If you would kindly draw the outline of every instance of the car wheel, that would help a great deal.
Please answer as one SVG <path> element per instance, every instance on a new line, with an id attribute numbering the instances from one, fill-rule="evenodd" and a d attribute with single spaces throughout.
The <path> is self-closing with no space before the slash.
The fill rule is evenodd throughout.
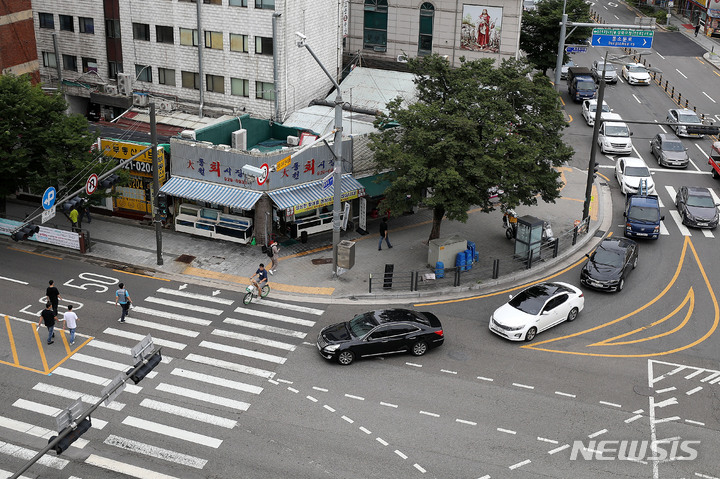
<path id="1" fill-rule="evenodd" d="M 567 320 L 569 322 L 571 322 L 575 320 L 578 316 L 579 312 L 578 308 L 574 307 L 576 308 L 572 308 L 568 315 Z"/>
<path id="2" fill-rule="evenodd" d="M 537 329 L 535 327 L 531 327 L 527 332 L 525 337 L 525 341 L 528 342 L 532 341 L 535 337 L 537 333 Z"/>
<path id="3" fill-rule="evenodd" d="M 355 354 L 351 351 L 347 350 L 348 351 L 342 351 L 338 356 L 337 360 L 339 364 L 346 366 L 352 363 L 354 359 Z"/>
<path id="4" fill-rule="evenodd" d="M 713 178 L 717 179 L 719 176 L 717 171 L 713 168 L 712 169 L 712 174 Z"/>
<path id="5" fill-rule="evenodd" d="M 411 352 L 414 356 L 420 356 L 424 355 L 427 351 L 428 350 L 428 346 L 426 342 L 424 341 L 417 341 L 412 345 Z"/>
<path id="6" fill-rule="evenodd" d="M 618 285 L 618 291 L 622 291 L 624 286 L 624 278 L 621 278 L 621 279 Z"/>
<path id="7" fill-rule="evenodd" d="M 632 267 L 634 270 L 637 266 L 638 262 L 638 257 L 636 256 L 633 263 Z"/>

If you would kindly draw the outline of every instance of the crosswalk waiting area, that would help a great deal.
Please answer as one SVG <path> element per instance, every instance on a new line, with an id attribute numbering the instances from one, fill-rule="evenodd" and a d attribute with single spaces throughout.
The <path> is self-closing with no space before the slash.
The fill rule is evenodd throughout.
<path id="1" fill-rule="evenodd" d="M 88 405 L 99 401 L 102 390 L 112 379 L 132 366 L 131 348 L 150 333 L 155 345 L 163 348 L 162 363 L 137 385 L 129 382 L 117 400 L 102 406 L 92 416 L 92 430 L 76 441 L 60 456 L 46 454 L 34 467 L 32 476 L 84 478 L 98 477 L 98 468 L 142 479 L 204 478 L 203 469 L 238 425 L 238 414 L 248 410 L 261 394 L 268 379 L 275 377 L 274 368 L 285 363 L 288 354 L 303 342 L 323 310 L 269 299 L 243 306 L 241 295 L 229 299 L 226 294 L 201 294 L 185 289 L 159 288 L 155 293 L 136 302 L 125 323 L 110 321 L 99 339 L 94 339 L 33 386 L 12 404 L 12 415 L 0 416 L 0 427 L 24 444 L 47 444 L 47 439 L 58 433 L 54 429 L 55 417 L 77 399 Z M 0 463 L 19 467 L 34 456 L 43 446 L 32 449 L 0 441 Z M 0 467 L 0 479 L 10 477 L 13 473 Z M 99 433 L 107 429 L 113 433 Z"/>

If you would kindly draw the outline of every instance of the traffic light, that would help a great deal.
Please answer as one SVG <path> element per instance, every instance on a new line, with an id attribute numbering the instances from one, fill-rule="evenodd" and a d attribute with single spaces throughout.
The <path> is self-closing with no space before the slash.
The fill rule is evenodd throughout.
<path id="1" fill-rule="evenodd" d="M 65 451 L 72 443 L 82 436 L 85 432 L 89 430 L 91 426 L 91 417 L 87 417 L 74 427 L 71 432 L 60 440 L 53 448 L 58 455 Z M 47 441 L 50 443 L 55 440 L 58 436 L 53 436 Z"/>
<path id="2" fill-rule="evenodd" d="M 83 199 L 79 197 L 75 197 L 63 203 L 62 207 L 65 212 L 69 212 L 70 211 L 74 208 L 79 206 L 83 203 Z"/>
<path id="3" fill-rule="evenodd" d="M 25 240 L 39 232 L 40 226 L 29 224 L 23 226 L 19 229 L 11 234 L 11 237 L 15 242 Z"/>
<path id="4" fill-rule="evenodd" d="M 153 355 L 139 363 L 132 369 L 128 370 L 126 374 L 130 376 L 134 383 L 137 384 L 160 363 L 162 358 L 161 356 L 161 352 L 157 351 Z M 139 365 L 141 367 L 133 374 L 131 374 Z"/>
<path id="5" fill-rule="evenodd" d="M 600 163 L 596 162 L 594 164 L 593 176 L 593 180 L 595 180 L 597 177 L 599 169 L 599 164 Z"/>
<path id="6" fill-rule="evenodd" d="M 119 175 L 112 174 L 100 181 L 100 187 L 104 189 L 107 189 L 115 185 L 120 179 Z"/>
<path id="7" fill-rule="evenodd" d="M 157 206 L 159 214 L 164 217 L 168 217 L 168 200 L 166 194 L 161 192 L 157 197 Z"/>

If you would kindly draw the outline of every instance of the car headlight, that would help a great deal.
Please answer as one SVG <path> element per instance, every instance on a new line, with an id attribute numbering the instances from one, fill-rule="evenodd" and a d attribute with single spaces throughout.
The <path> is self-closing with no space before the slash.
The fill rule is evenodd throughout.
<path id="1" fill-rule="evenodd" d="M 323 352 L 324 351 L 331 353 L 334 352 L 338 349 L 340 345 L 338 344 L 331 344 L 333 345 L 329 345 L 323 348 Z"/>

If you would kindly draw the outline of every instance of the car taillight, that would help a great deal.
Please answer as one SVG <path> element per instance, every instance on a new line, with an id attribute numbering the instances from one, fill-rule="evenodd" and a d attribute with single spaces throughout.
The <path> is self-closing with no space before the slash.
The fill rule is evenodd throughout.
<path id="1" fill-rule="evenodd" d="M 579 296 L 580 297 L 584 297 L 584 293 L 580 293 Z"/>
<path id="2" fill-rule="evenodd" d="M 437 333 L 439 336 L 443 336 L 443 334 L 444 334 L 442 329 L 440 330 L 434 331 L 436 335 Z"/>

